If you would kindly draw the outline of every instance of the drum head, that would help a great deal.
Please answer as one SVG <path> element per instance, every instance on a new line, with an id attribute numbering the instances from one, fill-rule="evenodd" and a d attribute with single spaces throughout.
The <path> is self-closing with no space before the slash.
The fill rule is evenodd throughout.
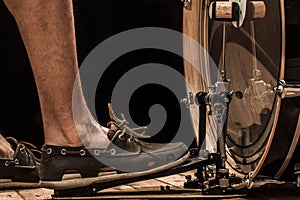
<path id="1" fill-rule="evenodd" d="M 243 175 L 253 171 L 258 171 L 261 167 L 269 150 L 268 144 L 272 142 L 273 135 L 277 120 L 280 106 L 280 99 L 274 90 L 277 86 L 279 80 L 283 78 L 284 64 L 284 55 L 283 40 L 284 36 L 282 20 L 282 2 L 279 0 L 266 0 L 262 1 L 266 9 L 264 14 L 257 18 L 253 17 L 253 13 L 246 9 L 246 16 L 242 26 L 237 28 L 230 22 L 212 20 L 207 16 L 200 14 L 200 20 L 207 21 L 207 27 L 201 31 L 208 33 L 203 35 L 207 41 L 207 48 L 209 53 L 219 70 L 229 82 L 229 91 L 233 91 L 232 101 L 230 103 L 226 138 L 228 162 L 228 166 L 236 173 Z M 221 79 L 215 73 L 211 72 L 211 82 L 214 83 Z M 248 1 L 247 9 L 249 9 L 250 1 Z M 201 3 L 205 4 L 206 0 Z"/>

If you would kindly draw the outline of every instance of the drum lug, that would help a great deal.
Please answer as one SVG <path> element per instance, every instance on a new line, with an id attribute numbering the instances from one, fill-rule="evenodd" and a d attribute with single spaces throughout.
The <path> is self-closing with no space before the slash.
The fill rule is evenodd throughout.
<path id="1" fill-rule="evenodd" d="M 286 98 L 299 97 L 300 95 L 300 88 L 286 87 L 285 89 L 284 87 L 284 91 L 282 97 L 282 98 Z"/>
<path id="2" fill-rule="evenodd" d="M 274 89 L 277 94 L 282 98 L 288 98 L 299 97 L 300 95 L 300 90 L 299 85 L 291 85 L 287 84 L 284 80 L 280 80 L 277 87 Z"/>
<path id="3" fill-rule="evenodd" d="M 285 80 L 280 80 L 279 79 L 278 86 L 274 88 L 275 92 L 281 97 L 285 96 L 284 95 L 284 91 L 285 91 L 286 84 Z"/>
<path id="4" fill-rule="evenodd" d="M 180 0 L 183 2 L 184 6 L 186 9 L 190 9 L 191 7 L 191 0 Z"/>
<path id="5" fill-rule="evenodd" d="M 296 163 L 295 165 L 294 163 L 294 173 L 296 177 L 296 181 L 297 187 L 300 187 L 300 163 Z"/>

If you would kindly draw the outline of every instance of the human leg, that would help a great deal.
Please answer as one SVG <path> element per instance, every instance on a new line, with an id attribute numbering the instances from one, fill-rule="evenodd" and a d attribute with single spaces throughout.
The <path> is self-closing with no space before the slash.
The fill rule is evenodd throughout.
<path id="1" fill-rule="evenodd" d="M 72 110 L 72 94 L 74 83 L 78 70 L 76 53 L 74 23 L 72 12 L 72 1 L 46 0 L 41 1 L 31 0 L 8 0 L 4 2 L 14 16 L 17 23 L 28 53 L 35 78 L 39 95 L 41 106 L 46 144 L 57 145 L 78 146 L 82 146 L 82 142 L 78 136 L 77 129 L 85 133 L 89 136 L 84 143 L 95 147 L 95 145 L 104 147 L 109 143 L 104 134 L 97 134 L 102 132 L 99 125 L 93 119 L 85 105 L 83 97 L 79 85 L 75 86 L 78 90 L 78 97 L 82 107 L 77 109 L 81 111 L 80 121 L 76 121 L 78 127 L 75 127 Z M 97 136 L 92 136 L 93 132 Z"/>

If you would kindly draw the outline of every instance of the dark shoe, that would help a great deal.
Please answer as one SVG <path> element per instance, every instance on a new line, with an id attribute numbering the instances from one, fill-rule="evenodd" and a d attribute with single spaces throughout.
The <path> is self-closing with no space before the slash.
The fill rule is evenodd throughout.
<path id="1" fill-rule="evenodd" d="M 0 158 L 0 188 L 17 187 L 39 187 L 39 159 L 35 157 L 32 151 L 38 152 L 37 148 L 33 145 L 29 143 L 24 142 L 20 142 L 13 138 L 5 138 L 12 146 L 15 152 L 13 158 Z"/>
<path id="2" fill-rule="evenodd" d="M 187 153 L 187 146 L 182 143 L 156 144 L 146 143 L 121 131 L 115 123 L 112 122 L 108 124 L 109 129 L 108 136 L 112 143 L 105 149 L 99 148 L 73 147 L 68 147 L 45 145 L 42 148 L 42 157 L 40 173 L 40 178 L 44 187 L 57 188 L 67 188 L 82 187 L 94 183 L 98 183 L 102 181 L 115 180 L 126 176 L 126 178 L 140 176 L 151 173 L 155 173 L 174 167 L 185 161 L 189 156 L 182 156 Z M 62 176 L 69 173 L 79 173 L 81 176 L 77 182 L 69 179 L 65 180 Z M 104 172 L 105 175 L 98 176 L 98 174 Z"/>
<path id="3" fill-rule="evenodd" d="M 159 144 L 157 143 L 146 143 L 121 131 L 115 123 L 111 122 L 109 125 L 110 129 L 108 133 L 108 136 L 112 143 L 106 148 L 97 148 L 75 147 L 44 145 L 42 148 L 42 157 L 40 175 L 41 180 L 54 181 L 62 180 L 63 175 L 69 171 L 73 173 L 76 172 L 80 173 L 82 178 L 91 177 L 96 177 L 99 172 L 106 170 L 109 168 L 114 171 L 123 172 L 139 172 L 153 169 L 175 161 L 187 152 L 187 146 L 182 143 Z"/>
<path id="4" fill-rule="evenodd" d="M 144 136 L 144 133 L 140 134 L 135 131 L 139 129 L 132 129 L 127 126 L 128 122 L 124 119 L 118 119 L 114 114 L 109 104 L 109 110 L 112 121 L 108 123 L 109 132 L 107 134 L 108 138 L 112 143 L 106 148 L 68 147 L 44 145 L 42 148 L 42 157 L 40 175 L 42 186 L 57 189 L 65 189 L 88 186 L 92 184 L 101 183 L 117 180 L 136 178 L 141 178 L 145 176 L 161 172 L 177 166 L 186 161 L 189 157 L 188 148 L 185 144 L 181 143 L 160 144 L 156 143 L 147 143 L 142 141 L 136 137 Z M 116 122 L 116 121 L 122 126 L 122 132 Z M 73 176 L 75 173 L 80 174 L 80 176 Z M 130 135 L 125 133 L 130 131 Z"/>

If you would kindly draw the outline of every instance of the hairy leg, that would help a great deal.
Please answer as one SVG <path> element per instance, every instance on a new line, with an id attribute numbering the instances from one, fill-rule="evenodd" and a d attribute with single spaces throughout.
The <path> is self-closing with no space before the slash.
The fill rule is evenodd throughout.
<path id="1" fill-rule="evenodd" d="M 80 83 L 74 87 L 78 90 L 78 97 L 81 104 L 81 108 L 77 108 L 82 112 L 82 119 L 75 125 L 72 110 L 72 94 L 75 78 L 78 72 L 75 38 L 74 22 L 72 4 L 72 0 L 4 0 L 6 5 L 15 18 L 28 53 L 38 90 L 41 106 L 46 144 L 76 146 L 81 146 L 82 142 L 91 146 L 106 146 L 108 142 L 107 138 L 104 134 L 100 134 L 102 130 L 92 117 L 87 108 L 81 90 Z M 78 134 L 84 134 L 88 137 L 84 137 L 86 141 L 82 141 Z"/>

